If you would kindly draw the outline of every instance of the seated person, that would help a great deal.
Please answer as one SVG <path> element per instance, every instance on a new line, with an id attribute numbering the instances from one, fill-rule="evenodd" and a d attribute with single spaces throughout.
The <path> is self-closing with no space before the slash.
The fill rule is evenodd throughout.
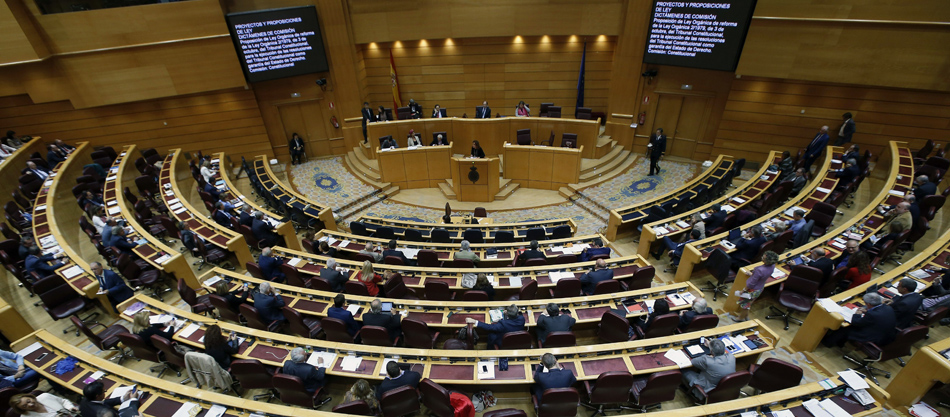
<path id="1" fill-rule="evenodd" d="M 219 326 L 214 324 L 207 327 L 204 337 L 204 353 L 212 357 L 222 369 L 228 370 L 231 363 L 231 357 L 239 352 L 239 340 L 235 332 L 231 331 L 226 340 L 224 337 Z"/>
<path id="2" fill-rule="evenodd" d="M 659 299 L 654 302 L 653 308 L 645 320 L 638 318 L 636 324 L 640 329 L 642 331 L 647 331 L 657 317 L 670 313 L 669 303 L 664 299 Z"/>
<path id="3" fill-rule="evenodd" d="M 896 325 L 897 329 L 903 329 L 912 325 L 915 319 L 916 312 L 921 308 L 923 300 L 923 296 L 916 292 L 917 285 L 917 281 L 910 278 L 904 278 L 899 281 L 897 287 L 899 294 L 891 299 L 884 302 L 892 307 L 895 315 Z"/>
<path id="4" fill-rule="evenodd" d="M 360 323 L 356 322 L 351 312 L 346 309 L 346 300 L 344 294 L 337 294 L 334 298 L 334 305 L 327 310 L 327 317 L 339 319 L 344 322 L 347 326 L 348 333 L 352 336 L 355 336 L 362 326 Z"/>
<path id="5" fill-rule="evenodd" d="M 330 257 L 337 257 L 337 248 L 331 246 L 325 241 L 321 241 L 318 246 L 316 254 L 320 255 L 324 255 Z"/>
<path id="6" fill-rule="evenodd" d="M 197 244 L 198 240 L 201 239 L 190 227 L 189 223 L 186 221 L 180 221 L 178 224 L 182 245 L 192 253 L 192 255 L 201 256 Z"/>
<path id="7" fill-rule="evenodd" d="M 590 247 L 584 249 L 578 258 L 580 262 L 586 262 L 591 260 L 594 256 L 601 255 L 610 255 L 611 249 L 606 247 L 602 247 L 602 242 L 599 238 L 591 239 Z"/>
<path id="8" fill-rule="evenodd" d="M 525 330 L 525 319 L 523 315 L 516 305 L 510 304 L 506 309 L 504 318 L 498 322 L 490 324 L 481 322 L 471 318 L 466 318 L 466 324 L 473 324 L 477 327 L 489 332 L 487 343 L 489 348 L 500 348 L 502 339 L 505 333 Z"/>
<path id="9" fill-rule="evenodd" d="M 389 121 L 389 117 L 385 110 L 384 106 L 380 105 L 379 107 L 378 105 L 378 111 L 375 117 L 377 123 L 378 122 Z"/>
<path id="10" fill-rule="evenodd" d="M 371 257 L 374 263 L 379 263 L 383 261 L 383 257 L 381 253 L 375 251 L 372 242 L 367 242 L 364 247 L 365 248 L 358 253 Z"/>
<path id="11" fill-rule="evenodd" d="M 236 225 L 240 225 L 240 220 L 226 209 L 222 201 L 219 201 L 214 204 L 215 210 L 212 217 L 214 221 L 220 225 L 229 229 L 235 229 Z"/>
<path id="12" fill-rule="evenodd" d="M 259 246 L 268 247 L 282 244 L 282 238 L 276 231 L 276 229 L 266 222 L 264 220 L 262 211 L 254 211 L 254 217 L 251 228 L 254 236 L 259 242 Z"/>
<path id="13" fill-rule="evenodd" d="M 698 298 L 693 303 L 692 308 L 680 311 L 680 321 L 678 327 L 681 331 L 686 329 L 696 316 L 713 314 L 713 309 L 708 307 L 705 298 Z"/>
<path id="14" fill-rule="evenodd" d="M 326 267 L 320 269 L 320 278 L 326 280 L 330 285 L 333 292 L 342 292 L 345 286 L 345 282 L 347 281 L 347 277 L 342 272 L 337 263 L 333 258 L 328 258 Z"/>
<path id="15" fill-rule="evenodd" d="M 50 144 L 48 146 L 47 161 L 50 166 L 55 168 L 58 164 L 65 161 L 67 156 L 65 152 L 61 151 L 56 145 Z"/>
<path id="16" fill-rule="evenodd" d="M 564 368 L 558 364 L 553 354 L 549 353 L 545 353 L 542 357 L 540 366 L 536 366 L 533 376 L 535 383 L 533 386 L 533 395 L 540 401 L 545 390 L 557 388 L 570 388 L 577 382 L 573 371 Z"/>
<path id="17" fill-rule="evenodd" d="M 449 145 L 448 141 L 444 138 L 442 134 L 438 134 L 436 138 L 434 138 L 430 144 L 430 146 L 445 146 Z"/>
<path id="18" fill-rule="evenodd" d="M 405 386 L 409 386 L 416 389 L 422 378 L 419 373 L 411 370 L 402 370 L 396 361 L 392 361 L 386 364 L 386 377 L 377 388 L 376 393 L 377 399 L 382 399 L 383 394 L 391 390 Z"/>
<path id="19" fill-rule="evenodd" d="M 546 305 L 545 310 L 538 318 L 537 323 L 537 336 L 539 341 L 543 344 L 546 340 L 547 336 L 552 332 L 564 332 L 571 331 L 573 326 L 577 320 L 568 314 L 561 315 L 559 305 L 555 303 L 550 303 Z"/>
<path id="20" fill-rule="evenodd" d="M 913 190 L 913 194 L 916 198 L 916 201 L 922 202 L 925 197 L 936 194 L 937 190 L 937 185 L 931 181 L 927 175 L 919 175 L 915 180 L 915 186 Z"/>
<path id="21" fill-rule="evenodd" d="M 716 387 L 716 386 L 723 377 L 736 372 L 735 357 L 730 353 L 726 352 L 724 343 L 720 340 L 715 338 L 711 338 L 706 341 L 710 354 L 691 359 L 692 369 L 683 370 L 682 374 L 684 383 L 689 389 L 695 393 L 693 386 L 698 385 L 707 393 Z"/>
<path id="22" fill-rule="evenodd" d="M 109 246 L 117 248 L 120 252 L 132 255 L 134 254 L 133 249 L 138 245 L 134 242 L 128 240 L 126 230 L 120 226 L 115 226 L 112 230 L 111 242 Z"/>
<path id="23" fill-rule="evenodd" d="M 582 275 L 580 279 L 582 290 L 585 295 L 591 295 L 593 294 L 598 283 L 604 281 L 613 280 L 614 274 L 613 270 L 607 268 L 606 262 L 602 259 L 598 259 L 595 263 L 593 269 Z"/>
<path id="24" fill-rule="evenodd" d="M 104 270 L 102 266 L 99 262 L 90 262 L 90 270 L 96 278 L 99 284 L 99 288 L 98 292 L 106 295 L 114 309 L 119 304 L 135 295 L 133 291 L 118 274 L 110 270 Z"/>
<path id="25" fill-rule="evenodd" d="M 912 227 L 913 221 L 910 209 L 911 204 L 907 201 L 903 201 L 892 209 L 884 213 L 884 218 L 890 223 L 898 223 L 902 226 L 902 230 L 907 230 Z"/>
<path id="26" fill-rule="evenodd" d="M 79 407 L 71 402 L 67 400 L 52 394 L 43 392 L 37 395 L 26 393 L 13 395 L 10 400 L 9 404 L 12 410 L 23 417 L 39 417 L 74 416 L 79 415 Z"/>
<path id="27" fill-rule="evenodd" d="M 539 250 L 539 244 L 537 240 L 532 240 L 529 245 L 530 249 L 524 251 L 518 256 L 517 261 L 517 265 L 524 265 L 528 259 L 541 259 L 546 260 L 546 256 L 543 252 Z"/>
<path id="28" fill-rule="evenodd" d="M 41 180 L 46 180 L 49 176 L 49 170 L 43 167 L 38 166 L 32 161 L 28 161 L 26 164 L 26 168 L 20 172 L 24 174 L 31 173 L 37 177 Z"/>
<path id="29" fill-rule="evenodd" d="M 280 267 L 284 262 L 284 258 L 273 255 L 273 250 L 269 247 L 264 247 L 258 259 L 258 264 L 265 279 L 275 282 L 282 283 L 286 281 L 286 275 L 280 271 Z"/>
<path id="30" fill-rule="evenodd" d="M 471 152 L 470 156 L 473 158 L 486 158 L 485 153 L 476 139 L 472 143 Z"/>
<path id="31" fill-rule="evenodd" d="M 370 311 L 362 315 L 361 318 L 364 326 L 378 326 L 386 329 L 389 335 L 390 341 L 393 341 L 402 335 L 400 320 L 401 317 L 395 307 L 389 312 L 382 312 L 382 302 L 378 299 L 374 299 L 370 305 Z"/>
<path id="32" fill-rule="evenodd" d="M 468 327 L 462 327 L 457 332 L 454 338 L 447 340 L 443 345 L 443 349 L 448 350 L 474 350 L 475 346 L 469 340 Z M 477 335 L 473 335 L 473 339 L 477 344 Z"/>
<path id="33" fill-rule="evenodd" d="M 735 251 L 730 255 L 734 269 L 747 265 L 748 261 L 752 261 L 758 253 L 762 244 L 768 242 L 763 235 L 763 230 L 761 226 L 757 225 L 751 227 L 744 238 L 739 239 L 735 243 Z"/>
<path id="34" fill-rule="evenodd" d="M 384 150 L 387 149 L 394 149 L 398 148 L 398 144 L 392 137 L 388 137 L 383 140 L 381 144 L 380 149 Z"/>
<path id="35" fill-rule="evenodd" d="M 694 242 L 700 239 L 701 232 L 696 229 L 692 229 L 689 234 L 690 238 L 687 240 L 678 244 L 674 243 L 668 236 L 664 236 L 661 242 L 668 252 L 670 259 L 671 265 L 678 266 L 680 260 L 684 249 L 687 244 Z M 658 260 L 662 257 L 662 251 L 651 254 Z"/>
<path id="36" fill-rule="evenodd" d="M 807 257 L 808 261 L 804 264 L 816 268 L 822 271 L 823 277 L 820 285 L 822 286 L 827 282 L 834 270 L 834 261 L 826 257 L 826 252 L 823 248 L 817 247 L 810 251 Z"/>
<path id="37" fill-rule="evenodd" d="M 83 397 L 81 400 L 79 408 L 81 417 L 99 417 L 105 413 L 115 413 L 117 407 L 129 400 L 133 400 L 131 404 L 131 413 L 124 414 L 120 412 L 120 417 L 131 417 L 137 415 L 138 399 L 144 394 L 140 390 L 133 394 L 131 390 L 127 391 L 122 397 L 106 399 L 104 385 L 101 380 L 97 380 L 83 387 Z"/>
<path id="38" fill-rule="evenodd" d="M 799 168 L 795 171 L 795 175 L 792 179 L 793 185 L 790 194 L 792 196 L 797 196 L 804 187 L 807 182 L 806 172 L 806 168 Z"/>
<path id="39" fill-rule="evenodd" d="M 476 282 L 472 288 L 472 290 L 482 291 L 485 292 L 488 297 L 489 301 L 493 301 L 495 294 L 495 290 L 491 283 L 488 279 L 487 275 L 483 273 L 479 273 L 476 278 Z"/>
<path id="40" fill-rule="evenodd" d="M 12 387 L 17 388 L 23 388 L 31 385 L 39 380 L 39 375 L 35 370 L 25 367 L 23 356 L 15 352 L 0 350 L 0 381 L 0 388 Z"/>
<path id="41" fill-rule="evenodd" d="M 375 392 L 370 385 L 365 379 L 358 379 L 353 385 L 344 395 L 343 400 L 340 404 L 344 404 L 356 401 L 361 401 L 365 402 L 373 414 L 373 415 L 377 415 L 379 408 L 379 404 Z M 384 114 L 381 110 L 380 114 Z"/>
<path id="42" fill-rule="evenodd" d="M 856 144 L 852 144 L 845 152 L 842 156 L 842 160 L 846 161 L 850 159 L 854 159 L 855 161 L 859 161 L 860 157 L 860 147 Z"/>
<path id="43" fill-rule="evenodd" d="M 287 320 L 283 314 L 282 309 L 285 305 L 285 300 L 279 295 L 279 291 L 272 288 L 270 282 L 264 282 L 260 284 L 257 292 L 252 293 L 252 298 L 254 302 L 254 306 L 257 310 L 262 319 L 266 322 L 271 322 L 275 321 L 286 322 Z"/>
<path id="44" fill-rule="evenodd" d="M 20 244 L 17 250 L 18 259 L 25 261 L 29 255 L 29 251 L 32 246 L 35 246 L 35 241 L 32 235 L 25 234 L 20 237 Z"/>
<path id="45" fill-rule="evenodd" d="M 285 361 L 282 369 L 282 373 L 288 375 L 296 376 L 301 379 L 305 390 L 312 394 L 325 385 L 325 377 L 326 365 L 321 357 L 317 359 L 317 367 L 306 362 L 307 356 L 303 348 L 297 347 L 290 351 L 290 360 Z"/>
<path id="46" fill-rule="evenodd" d="M 724 210 L 722 210 L 722 206 L 718 203 L 711 206 L 711 212 L 705 220 L 705 226 L 706 230 L 712 231 L 721 226 L 725 220 L 729 213 Z"/>
<path id="47" fill-rule="evenodd" d="M 453 259 L 464 259 L 471 260 L 476 268 L 478 267 L 480 259 L 478 255 L 471 250 L 469 241 L 463 240 L 460 244 L 460 250 L 454 253 Z"/>
<path id="48" fill-rule="evenodd" d="M 770 241 L 777 239 L 780 236 L 786 231 L 786 224 L 782 222 L 773 224 L 774 230 L 773 232 L 766 233 L 766 239 Z M 776 248 L 777 250 L 781 251 L 785 248 Z M 794 232 L 793 235 L 794 237 Z"/>
<path id="49" fill-rule="evenodd" d="M 249 204 L 245 204 L 242 208 L 239 217 L 238 223 L 241 225 L 249 227 L 249 228 L 253 226 L 254 215 L 254 210 Z"/>
<path id="50" fill-rule="evenodd" d="M 859 247 L 863 250 L 878 253 L 883 250 L 886 243 L 897 239 L 905 229 L 902 223 L 895 221 L 887 224 L 887 233 L 883 235 L 879 235 L 875 236 L 876 241 L 873 243 L 870 242 L 875 239 L 869 239 L 863 242 Z"/>
<path id="51" fill-rule="evenodd" d="M 152 341 L 151 336 L 156 335 L 166 339 L 171 342 L 176 331 L 175 324 L 177 324 L 177 320 L 172 320 L 171 323 L 161 323 L 151 324 L 150 319 L 151 313 L 146 308 L 133 315 L 133 324 L 131 332 L 139 336 L 145 344 L 154 349 L 158 349 Z M 170 325 L 172 327 L 167 331 L 163 330 Z"/>
<path id="52" fill-rule="evenodd" d="M 411 128 L 407 136 L 407 147 L 422 146 L 421 138 L 414 132 Z"/>
<path id="53" fill-rule="evenodd" d="M 416 264 L 407 258 L 402 251 L 396 250 L 397 244 L 395 239 L 389 241 L 387 245 L 387 249 L 383 251 L 383 259 L 389 256 L 393 256 L 399 258 L 403 261 L 404 265 L 411 266 Z"/>
<path id="54" fill-rule="evenodd" d="M 379 284 L 382 282 L 382 276 L 375 272 L 373 265 L 369 260 L 363 262 L 363 265 L 361 269 L 354 278 L 354 280 L 361 282 L 365 285 L 370 296 L 375 296 L 379 295 L 381 288 Z"/>
<path id="55" fill-rule="evenodd" d="M 853 256 L 859 249 L 859 241 L 852 239 L 850 239 L 846 242 L 845 249 L 839 257 L 835 261 L 835 269 L 844 267 L 848 264 L 850 256 Z"/>
<path id="56" fill-rule="evenodd" d="M 227 301 L 229 306 L 235 311 L 239 311 L 239 305 L 247 303 L 247 299 L 250 294 L 250 292 L 246 283 L 241 287 L 234 291 L 229 291 L 229 287 L 227 282 L 222 280 L 215 285 L 215 294 L 222 297 Z"/>
<path id="57" fill-rule="evenodd" d="M 777 184 L 785 181 L 791 178 L 794 168 L 794 160 L 790 157 L 790 152 L 786 150 L 782 152 L 781 160 L 778 165 L 778 169 L 781 173 L 775 183 Z"/>
<path id="58" fill-rule="evenodd" d="M 92 191 L 86 190 L 78 200 L 79 205 L 84 208 L 90 205 L 100 207 L 104 205 L 103 200 L 101 196 L 96 196 Z"/>
<path id="59" fill-rule="evenodd" d="M 443 111 L 437 103 L 434 107 L 432 114 L 432 118 L 442 118 L 443 116 Z"/>
<path id="60" fill-rule="evenodd" d="M 822 344 L 827 347 L 837 346 L 842 348 L 847 341 L 864 343 L 871 342 L 882 348 L 894 339 L 896 323 L 896 316 L 891 306 L 883 304 L 883 299 L 877 292 L 864 294 L 863 299 L 865 306 L 858 309 L 852 317 L 851 325 L 833 331 L 829 331 L 823 339 Z"/>
<path id="61" fill-rule="evenodd" d="M 836 188 L 838 190 L 845 190 L 850 184 L 850 183 L 860 176 L 860 170 L 855 159 L 847 159 L 843 168 L 838 170 L 832 170 L 838 180 Z"/>
<path id="62" fill-rule="evenodd" d="M 43 255 L 38 247 L 34 245 L 28 249 L 28 254 L 24 261 L 24 271 L 28 273 L 37 272 L 41 278 L 54 274 L 56 270 L 65 265 L 64 263 L 60 262 L 50 263 L 67 255 L 64 252 L 56 255 Z"/>
<path id="63" fill-rule="evenodd" d="M 869 282 L 872 270 L 867 252 L 863 251 L 859 251 L 854 255 L 850 256 L 846 268 L 848 268 L 844 279 L 850 283 L 847 289 L 851 289 Z"/>
<path id="64" fill-rule="evenodd" d="M 694 213 L 690 218 L 688 222 L 690 226 L 691 230 L 697 230 L 700 232 L 700 236 L 698 239 L 706 239 L 706 226 L 704 222 L 700 213 Z"/>

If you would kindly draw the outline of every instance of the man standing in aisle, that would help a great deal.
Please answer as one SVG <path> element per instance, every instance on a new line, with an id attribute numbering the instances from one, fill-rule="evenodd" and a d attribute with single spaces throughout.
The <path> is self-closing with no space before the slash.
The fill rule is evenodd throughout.
<path id="1" fill-rule="evenodd" d="M 650 170 L 648 175 L 658 175 L 660 172 L 660 168 L 658 164 L 659 160 L 666 150 L 666 135 L 663 134 L 663 128 L 658 128 L 654 134 L 650 138 L 647 151 L 650 157 Z"/>

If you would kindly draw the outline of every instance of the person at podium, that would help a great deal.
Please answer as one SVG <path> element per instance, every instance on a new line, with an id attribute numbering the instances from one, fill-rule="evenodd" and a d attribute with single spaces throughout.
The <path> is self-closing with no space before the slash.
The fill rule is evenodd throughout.
<path id="1" fill-rule="evenodd" d="M 408 132 L 407 139 L 408 147 L 418 146 L 422 146 L 421 138 L 415 133 L 413 129 L 410 129 L 409 134 Z"/>
<path id="2" fill-rule="evenodd" d="M 387 137 L 381 144 L 381 149 L 393 149 L 398 148 L 398 145 L 394 139 L 390 137 Z"/>
<path id="3" fill-rule="evenodd" d="M 472 143 L 471 156 L 473 158 L 485 158 L 485 154 L 478 141 L 475 139 Z"/>
<path id="4" fill-rule="evenodd" d="M 436 138 L 430 143 L 430 146 L 445 146 L 449 145 L 448 141 L 446 140 L 442 134 L 438 134 Z"/>

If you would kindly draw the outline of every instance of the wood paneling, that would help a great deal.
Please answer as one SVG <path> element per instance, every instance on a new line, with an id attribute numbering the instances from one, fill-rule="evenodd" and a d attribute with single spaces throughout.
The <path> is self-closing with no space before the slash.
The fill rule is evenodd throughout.
<path id="1" fill-rule="evenodd" d="M 242 89 L 77 110 L 67 102 L 33 104 L 26 95 L 7 97 L 0 101 L 0 126 L 14 130 L 21 134 L 40 135 L 49 140 L 60 139 L 69 142 L 81 140 L 89 141 L 91 146 L 109 145 L 116 147 L 134 143 L 141 149 L 154 147 L 163 152 L 169 149 L 180 147 L 187 152 L 200 150 L 206 153 L 226 151 L 232 158 L 272 153 L 271 149 L 253 91 Z"/>
<path id="2" fill-rule="evenodd" d="M 504 0 L 484 0 L 475 2 L 463 0 L 347 0 L 353 25 L 353 31 L 356 43 L 387 42 L 411 40 L 497 36 L 586 35 L 617 35 L 621 32 L 622 11 L 625 0 L 597 0 L 577 2 L 568 2 L 556 0 L 523 0 L 515 2 Z"/>
<path id="3" fill-rule="evenodd" d="M 850 112 L 854 115 L 857 128 L 853 142 L 879 156 L 891 140 L 907 141 L 911 149 L 918 149 L 929 139 L 945 145 L 950 135 L 950 93 L 906 90 L 747 77 L 734 81 L 716 137 L 712 153 L 725 153 L 741 158 L 762 160 L 771 149 L 786 149 L 793 152 L 807 145 L 823 124 L 829 126 L 833 142 L 837 135 L 843 113 Z"/>
<path id="4" fill-rule="evenodd" d="M 537 115 L 541 102 L 552 102 L 562 107 L 562 117 L 572 118 L 577 92 L 577 80 L 585 38 L 550 37 L 523 37 L 519 43 L 511 38 L 454 39 L 450 43 L 443 39 L 427 41 L 424 46 L 419 41 L 394 43 L 361 45 L 366 74 L 364 90 L 366 99 L 374 108 L 380 104 L 391 108 L 392 100 L 389 53 L 391 49 L 399 77 L 399 85 L 403 103 L 413 98 L 424 107 L 426 116 L 430 115 L 433 105 L 438 104 L 452 116 L 461 116 L 465 113 L 474 118 L 475 107 L 487 100 L 493 112 L 511 116 L 518 101 L 524 100 L 532 109 L 532 115 Z M 601 112 L 606 108 L 615 40 L 611 37 L 588 37 L 585 74 L 585 106 Z"/>
<path id="5" fill-rule="evenodd" d="M 950 22 L 950 8 L 945 0 L 916 0 L 911 2 L 884 0 L 769 0 L 756 3 L 755 16 L 777 16 L 809 18 L 854 19 L 879 20 L 890 20 L 936 22 Z"/>
<path id="6" fill-rule="evenodd" d="M 33 23 L 29 18 L 29 14 L 20 2 L 0 2 L 0 31 L 3 35 L 0 39 L 0 63 L 13 63 L 38 59 L 44 57 L 48 54 L 48 50 L 37 32 Z"/>

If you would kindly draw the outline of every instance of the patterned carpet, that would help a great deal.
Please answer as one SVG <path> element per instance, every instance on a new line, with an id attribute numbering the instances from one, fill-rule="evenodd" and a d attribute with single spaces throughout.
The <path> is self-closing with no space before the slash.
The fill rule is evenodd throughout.
<path id="1" fill-rule="evenodd" d="M 662 170 L 659 176 L 646 176 L 649 161 L 641 157 L 627 172 L 604 183 L 582 190 L 585 196 L 608 208 L 621 207 L 650 199 L 669 192 L 694 177 L 700 170 L 698 164 L 665 161 L 661 164 Z M 347 171 L 343 157 L 315 159 L 303 164 L 290 167 L 293 186 L 300 192 L 315 200 L 337 208 L 374 190 Z M 578 234 L 595 234 L 606 225 L 575 204 L 570 202 L 537 208 L 520 210 L 492 211 L 491 216 L 497 222 L 520 222 L 570 217 L 578 226 Z M 443 215 L 442 209 L 423 208 L 386 200 L 353 215 L 348 220 L 353 220 L 364 215 L 404 220 L 435 222 Z"/>

